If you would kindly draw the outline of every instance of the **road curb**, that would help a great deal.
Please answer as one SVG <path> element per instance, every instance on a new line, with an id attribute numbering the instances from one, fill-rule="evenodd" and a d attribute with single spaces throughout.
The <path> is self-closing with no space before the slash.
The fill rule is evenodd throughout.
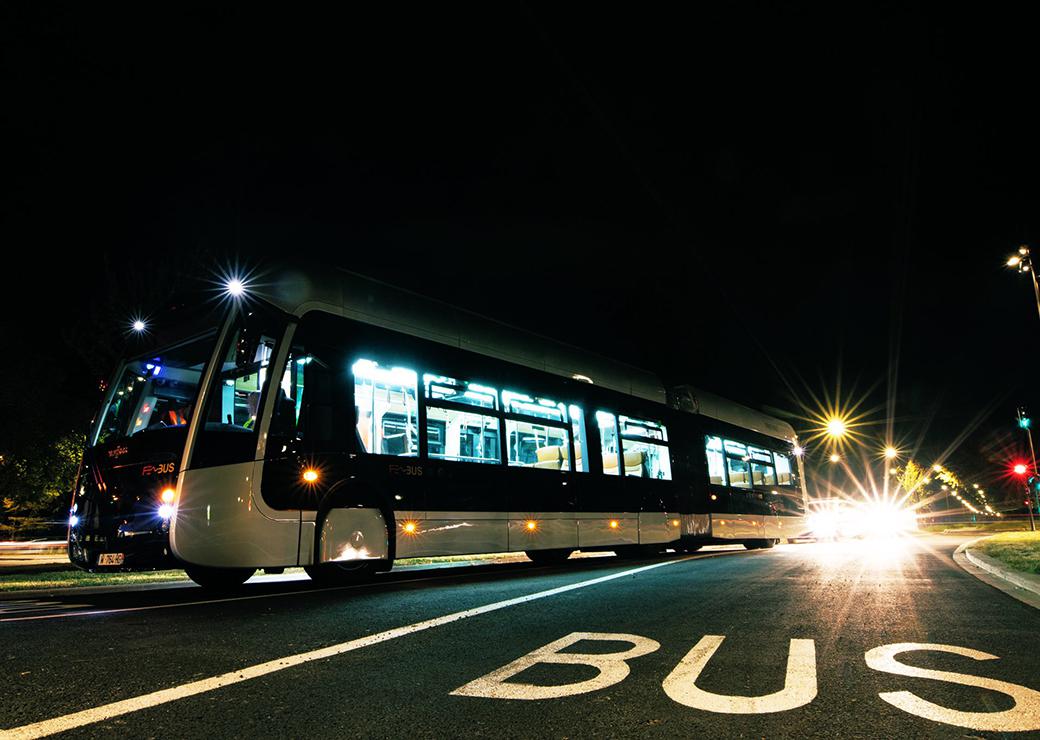
<path id="1" fill-rule="evenodd" d="M 989 537 L 980 537 L 960 545 L 953 554 L 953 558 L 964 570 L 1022 602 L 1040 610 L 1040 576 L 1009 569 L 999 561 L 980 552 L 973 551 L 972 546 Z M 980 570 L 986 575 L 979 574 Z"/>

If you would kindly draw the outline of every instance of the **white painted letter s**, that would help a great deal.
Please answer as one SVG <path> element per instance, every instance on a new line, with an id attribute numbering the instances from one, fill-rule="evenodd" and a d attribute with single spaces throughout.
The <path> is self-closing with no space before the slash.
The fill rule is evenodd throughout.
<path id="1" fill-rule="evenodd" d="M 927 701 L 908 691 L 886 692 L 879 694 L 880 698 L 902 710 L 920 717 L 943 723 L 981 731 L 1004 732 L 1040 731 L 1040 692 L 1007 682 L 964 674 L 908 666 L 897 661 L 895 656 L 908 651 L 940 651 L 980 660 L 993 660 L 999 657 L 988 653 L 951 645 L 920 643 L 900 643 L 881 646 L 866 652 L 865 659 L 868 667 L 883 672 L 912 677 L 925 678 L 992 690 L 1011 696 L 1016 704 L 1009 710 L 998 712 L 966 712 L 950 709 Z"/>

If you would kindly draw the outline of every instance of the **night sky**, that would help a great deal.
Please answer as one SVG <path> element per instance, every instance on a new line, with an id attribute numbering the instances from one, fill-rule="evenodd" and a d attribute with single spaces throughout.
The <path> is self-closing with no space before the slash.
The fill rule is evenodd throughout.
<path id="1" fill-rule="evenodd" d="M 741 4 L 677 14 L 667 6 L 589 4 L 561 10 L 560 4 L 388 5 L 384 13 L 324 15 L 282 5 L 282 12 L 165 6 L 115 9 L 79 3 L 62 10 L 27 2 L 2 10 L 5 197 L 3 201 L 5 384 L 41 365 L 65 368 L 57 395 L 93 402 L 98 372 L 83 355 L 83 316 L 106 321 L 148 310 L 179 256 L 260 268 L 270 255 L 302 255 L 362 272 L 717 392 L 750 405 L 804 415 L 802 404 L 837 389 L 872 413 L 864 433 L 880 441 L 891 412 L 897 441 L 929 462 L 969 431 L 949 461 L 966 475 L 989 481 L 1022 441 L 1012 428 L 1016 404 L 1040 410 L 1035 378 L 1040 323 L 1028 281 L 1002 265 L 1020 243 L 1040 246 L 1036 213 L 1040 175 L 1034 26 L 1009 11 L 920 10 L 911 5 L 810 8 L 797 3 Z"/>

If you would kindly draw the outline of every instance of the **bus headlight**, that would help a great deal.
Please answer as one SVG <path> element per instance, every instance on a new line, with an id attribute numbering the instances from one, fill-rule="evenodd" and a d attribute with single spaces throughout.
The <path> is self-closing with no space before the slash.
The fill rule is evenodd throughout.
<path id="1" fill-rule="evenodd" d="M 164 503 L 158 507 L 158 514 L 162 519 L 166 520 L 170 519 L 173 513 L 173 505 Z"/>

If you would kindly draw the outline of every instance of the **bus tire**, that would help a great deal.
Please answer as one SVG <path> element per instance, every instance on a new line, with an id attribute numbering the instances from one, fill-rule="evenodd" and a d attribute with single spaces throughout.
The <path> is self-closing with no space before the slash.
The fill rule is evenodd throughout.
<path id="1" fill-rule="evenodd" d="M 619 547 L 614 550 L 616 556 L 622 559 L 639 559 L 653 557 L 661 553 L 661 548 L 654 545 L 627 545 Z"/>
<path id="2" fill-rule="evenodd" d="M 699 544 L 687 544 L 677 548 L 677 551 L 687 553 L 693 553 L 698 551 L 702 549 L 703 545 Z"/>
<path id="3" fill-rule="evenodd" d="M 525 555 L 533 562 L 540 565 L 552 565 L 561 563 L 567 560 L 574 551 L 570 549 L 548 549 L 546 550 L 537 550 L 525 551 Z"/>
<path id="4" fill-rule="evenodd" d="M 376 571 L 377 561 L 355 561 L 351 562 L 329 562 L 318 565 L 303 566 L 305 571 L 312 581 L 322 586 L 347 585 L 362 582 L 369 579 Z"/>
<path id="5" fill-rule="evenodd" d="M 221 568 L 193 565 L 185 565 L 184 569 L 190 579 L 203 588 L 214 590 L 231 590 L 242 586 L 255 572 L 255 568 Z"/>

